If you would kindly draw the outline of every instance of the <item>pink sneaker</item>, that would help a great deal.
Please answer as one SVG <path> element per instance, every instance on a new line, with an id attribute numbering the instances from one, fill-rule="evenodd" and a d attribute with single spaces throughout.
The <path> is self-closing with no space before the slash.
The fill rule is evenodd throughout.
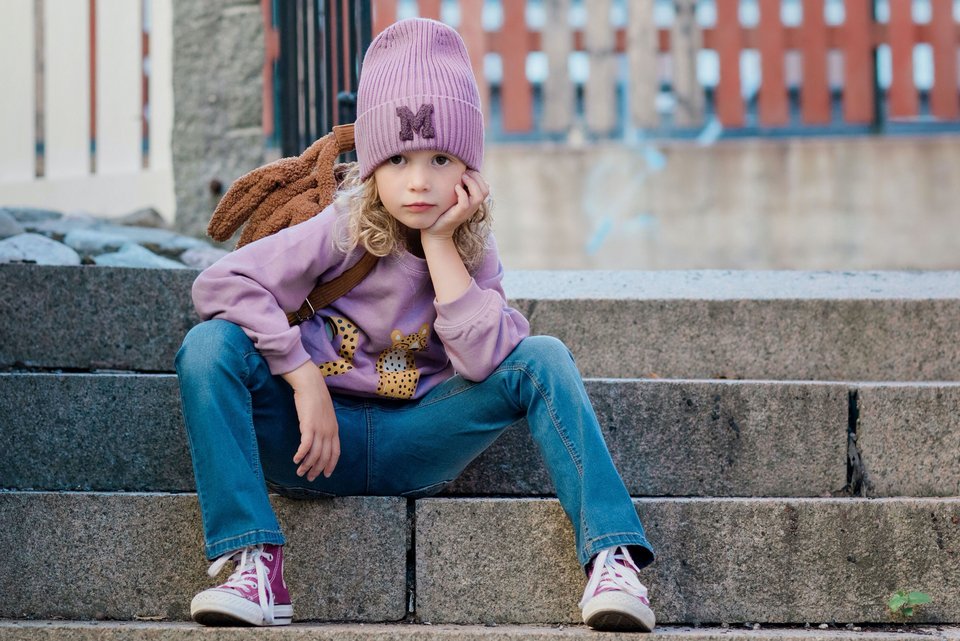
<path id="1" fill-rule="evenodd" d="M 616 631 L 636 631 L 651 632 L 655 625 L 655 616 L 650 607 L 647 589 L 638 579 L 637 574 L 639 570 L 630 557 L 625 546 L 603 549 L 595 558 L 589 580 L 580 603 L 584 623 L 597 630 Z"/>
<path id="2" fill-rule="evenodd" d="M 292 607 L 289 593 L 283 578 L 283 554 L 281 546 L 265 544 L 249 547 L 221 556 L 209 567 L 208 574 L 214 578 L 228 561 L 234 561 L 235 569 L 226 582 L 219 586 L 202 591 L 194 597 L 191 603 L 191 616 L 197 622 L 207 626 L 232 625 L 274 626 L 290 624 L 292 619 Z"/>

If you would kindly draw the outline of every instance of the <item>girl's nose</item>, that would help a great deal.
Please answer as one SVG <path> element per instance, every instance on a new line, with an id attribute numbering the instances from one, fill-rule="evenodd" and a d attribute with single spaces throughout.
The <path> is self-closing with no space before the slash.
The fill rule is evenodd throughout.
<path id="1" fill-rule="evenodd" d="M 416 191 L 422 191 L 429 188 L 429 182 L 428 171 L 424 168 L 414 164 L 410 167 L 408 176 L 409 188 Z"/>

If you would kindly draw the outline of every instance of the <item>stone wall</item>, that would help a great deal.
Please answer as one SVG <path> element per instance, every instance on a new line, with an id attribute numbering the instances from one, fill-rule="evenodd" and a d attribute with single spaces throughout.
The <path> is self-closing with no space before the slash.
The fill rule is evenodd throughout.
<path id="1" fill-rule="evenodd" d="M 960 269 L 956 240 L 960 233 L 960 182 L 955 179 L 960 162 L 960 135 L 922 138 L 876 137 L 726 141 L 707 147 L 678 142 L 632 148 L 614 143 L 578 148 L 550 145 L 488 145 L 484 168 L 496 199 L 495 230 L 507 268 L 713 269 Z"/>
<path id="2" fill-rule="evenodd" d="M 223 191 L 238 177 L 265 162 L 262 122 L 262 71 L 264 59 L 263 24 L 259 0 L 174 0 L 174 55 L 173 66 L 175 112 L 172 147 L 177 208 L 176 225 L 178 230 L 197 236 L 203 236 L 210 216 Z"/>

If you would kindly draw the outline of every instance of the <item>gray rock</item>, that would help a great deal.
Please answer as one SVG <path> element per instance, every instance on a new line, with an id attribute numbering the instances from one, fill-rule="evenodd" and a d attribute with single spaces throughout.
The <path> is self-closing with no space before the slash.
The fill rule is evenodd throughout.
<path id="1" fill-rule="evenodd" d="M 141 245 L 153 252 L 173 258 L 178 256 L 187 249 L 205 247 L 210 245 L 201 240 L 163 229 L 119 225 L 112 222 L 84 216 L 72 216 L 54 220 L 43 220 L 24 224 L 25 229 L 60 240 L 72 232 L 83 230 L 96 232 L 124 238 L 127 242 Z"/>
<path id="2" fill-rule="evenodd" d="M 130 213 L 115 219 L 114 222 L 122 225 L 152 228 L 166 228 L 167 224 L 163 217 L 153 208 L 144 208 Z"/>
<path id="3" fill-rule="evenodd" d="M 43 209 L 27 207 L 1 207 L 0 211 L 8 213 L 18 222 L 25 223 L 47 220 L 53 220 L 61 218 L 63 214 L 61 212 Z"/>
<path id="4" fill-rule="evenodd" d="M 30 233 L 25 233 L 0 240 L 0 263 L 15 263 L 19 262 L 34 263 L 40 265 L 81 265 L 81 259 L 77 252 L 67 246 L 41 235 Z"/>
<path id="5" fill-rule="evenodd" d="M 186 250 L 180 255 L 179 260 L 187 266 L 192 268 L 201 269 L 205 269 L 230 252 L 226 250 L 220 249 L 213 247 L 205 247 L 203 248 L 195 248 Z"/>
<path id="6" fill-rule="evenodd" d="M 124 237 L 113 233 L 97 231 L 92 229 L 76 229 L 69 231 L 63 239 L 63 243 L 74 249 L 81 254 L 94 255 L 117 251 L 130 241 Z"/>
<path id="7" fill-rule="evenodd" d="M 153 252 L 172 258 L 177 257 L 188 249 L 208 247 L 209 245 L 201 240 L 163 229 L 124 226 L 107 223 L 99 223 L 96 228 L 99 231 L 124 237 L 133 243 L 139 244 Z"/>
<path id="8" fill-rule="evenodd" d="M 12 215 L 7 210 L 0 210 L 0 239 L 6 238 L 24 233 L 24 229 Z"/>
<path id="9" fill-rule="evenodd" d="M 33 221 L 28 221 L 23 223 L 24 228 L 31 232 L 38 233 L 57 240 L 62 240 L 68 233 L 78 230 L 87 230 L 96 229 L 100 222 L 91 217 L 81 216 L 72 216 L 53 219 L 48 219 Z"/>
<path id="10" fill-rule="evenodd" d="M 93 258 L 95 264 L 104 266 L 117 267 L 156 268 L 181 269 L 186 267 L 182 264 L 155 254 L 142 246 L 128 242 L 117 252 L 98 255 Z"/>

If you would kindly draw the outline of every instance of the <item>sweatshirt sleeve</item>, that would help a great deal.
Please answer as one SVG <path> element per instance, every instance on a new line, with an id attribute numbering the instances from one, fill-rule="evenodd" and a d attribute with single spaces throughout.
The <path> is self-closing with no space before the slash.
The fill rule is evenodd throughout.
<path id="1" fill-rule="evenodd" d="M 477 271 L 466 292 L 454 301 L 436 304 L 437 316 L 435 331 L 441 340 L 456 371 L 465 378 L 472 381 L 481 381 L 491 374 L 522 340 L 529 335 L 529 323 L 522 314 L 508 305 L 502 287 L 503 270 L 492 235 L 482 265 Z"/>
<path id="2" fill-rule="evenodd" d="M 300 327 L 289 327 L 285 310 L 297 310 L 326 271 L 343 263 L 344 255 L 333 246 L 332 233 L 337 217 L 331 208 L 304 222 L 251 243 L 225 256 L 200 274 L 192 286 L 192 297 L 196 310 L 202 319 L 225 319 L 241 327 L 268 362 L 271 374 L 283 374 L 297 368 L 310 358 L 301 341 Z"/>

